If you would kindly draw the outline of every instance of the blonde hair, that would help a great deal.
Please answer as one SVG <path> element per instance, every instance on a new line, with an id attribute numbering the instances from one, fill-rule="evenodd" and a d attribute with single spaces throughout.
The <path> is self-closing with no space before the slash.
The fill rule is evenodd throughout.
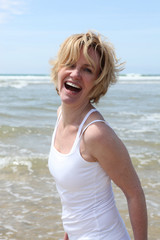
<path id="1" fill-rule="evenodd" d="M 97 52 L 100 58 L 100 72 L 97 79 L 96 78 L 94 86 L 91 91 L 89 98 L 91 102 L 96 103 L 98 102 L 101 96 L 105 95 L 110 85 L 116 83 L 119 72 L 123 70 L 123 63 L 119 63 L 119 60 L 117 59 L 113 45 L 109 41 L 103 40 L 101 35 L 88 31 L 87 33 L 77 34 L 72 35 L 64 41 L 59 50 L 57 58 L 53 61 L 51 61 L 51 65 L 53 65 L 51 72 L 51 77 L 58 92 L 57 86 L 58 80 L 58 72 L 62 67 L 70 65 L 75 64 L 79 58 L 81 50 L 83 49 L 83 53 L 86 59 L 91 65 L 95 67 L 95 63 L 89 55 L 88 52 L 89 49 L 92 48 Z"/>

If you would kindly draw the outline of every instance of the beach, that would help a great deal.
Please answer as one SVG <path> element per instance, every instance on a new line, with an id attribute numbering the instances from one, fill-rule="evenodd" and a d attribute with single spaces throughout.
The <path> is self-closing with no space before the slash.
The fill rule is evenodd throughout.
<path id="1" fill-rule="evenodd" d="M 54 180 L 50 174 L 47 165 L 50 148 L 52 134 L 56 120 L 56 112 L 57 108 L 60 104 L 60 100 L 48 75 L 0 75 L 0 207 L 0 240 L 35 240 L 39 239 L 48 240 L 63 240 L 63 229 L 61 221 L 61 206 L 59 197 L 57 193 Z M 128 74 L 120 76 L 117 84 L 111 86 L 106 96 L 104 96 L 96 107 L 103 115 L 105 119 L 111 126 L 126 145 L 142 184 L 145 194 L 147 203 L 149 224 L 149 240 L 160 240 L 160 130 L 160 75 L 152 75 Z M 121 215 L 132 238 L 133 240 L 126 202 L 125 198 L 119 189 L 113 184 L 116 202 Z"/>

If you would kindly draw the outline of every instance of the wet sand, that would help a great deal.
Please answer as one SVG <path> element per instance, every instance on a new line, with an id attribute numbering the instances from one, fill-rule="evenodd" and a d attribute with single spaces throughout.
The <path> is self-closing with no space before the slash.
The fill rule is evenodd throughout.
<path id="1" fill-rule="evenodd" d="M 58 240 L 63 239 L 63 229 L 61 221 L 61 205 L 55 186 L 55 184 L 47 168 L 47 160 L 39 162 L 39 159 L 35 159 L 30 166 L 29 166 L 23 162 L 20 163 L 15 161 L 13 163 L 9 168 L 7 167 L 0 171 L 1 195 L 0 202 L 1 206 L 0 213 L 1 217 L 0 224 L 0 239 L 7 240 L 23 240 L 21 239 L 30 240 L 40 239 L 47 240 Z M 151 191 L 152 189 L 148 190 L 147 184 L 152 185 L 148 183 L 148 179 L 142 179 L 142 184 L 146 193 L 149 218 L 149 240 L 158 240 L 160 235 L 160 230 L 159 226 L 160 222 L 158 210 L 159 204 L 159 188 L 153 182 L 152 186 L 154 189 L 154 196 L 152 196 Z M 127 209 L 126 201 L 120 190 L 114 185 L 113 185 L 116 201 L 122 217 L 124 220 L 131 237 L 132 233 Z M 140 176 L 143 177 L 143 172 L 140 168 L 138 171 Z"/>

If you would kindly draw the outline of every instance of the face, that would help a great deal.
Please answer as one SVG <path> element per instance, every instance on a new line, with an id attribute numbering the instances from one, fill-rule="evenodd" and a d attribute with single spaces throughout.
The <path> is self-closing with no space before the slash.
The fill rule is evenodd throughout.
<path id="1" fill-rule="evenodd" d="M 73 65 L 66 67 L 61 68 L 59 72 L 58 73 L 58 86 L 59 94 L 63 103 L 70 104 L 84 104 L 89 103 L 89 94 L 94 85 L 94 83 L 98 76 L 100 70 L 99 63 L 100 58 L 99 57 L 98 53 L 97 53 L 91 48 L 88 53 L 89 55 L 93 60 L 95 64 L 96 68 L 94 70 L 94 67 L 90 65 L 84 56 L 82 51 L 81 49 L 80 56 L 80 57 L 77 62 Z"/>

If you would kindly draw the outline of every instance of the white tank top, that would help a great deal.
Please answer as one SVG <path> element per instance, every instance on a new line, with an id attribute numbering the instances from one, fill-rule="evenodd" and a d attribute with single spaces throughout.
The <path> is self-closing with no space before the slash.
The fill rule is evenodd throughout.
<path id="1" fill-rule="evenodd" d="M 50 172 L 54 177 L 56 184 L 56 186 L 60 196 L 62 205 L 62 219 L 65 233 L 67 231 L 70 240 L 129 240 L 130 238 L 127 232 L 124 224 L 120 216 L 115 204 L 110 178 L 102 168 L 98 162 L 88 162 L 81 157 L 80 150 L 80 141 L 83 133 L 89 125 L 98 121 L 105 122 L 102 120 L 96 120 L 87 125 L 83 130 L 83 126 L 90 114 L 97 110 L 92 109 L 87 114 L 79 127 L 76 138 L 71 150 L 69 154 L 63 154 L 57 151 L 54 146 L 54 141 L 56 132 L 60 117 L 58 118 L 53 135 L 51 147 L 48 164 Z"/>

